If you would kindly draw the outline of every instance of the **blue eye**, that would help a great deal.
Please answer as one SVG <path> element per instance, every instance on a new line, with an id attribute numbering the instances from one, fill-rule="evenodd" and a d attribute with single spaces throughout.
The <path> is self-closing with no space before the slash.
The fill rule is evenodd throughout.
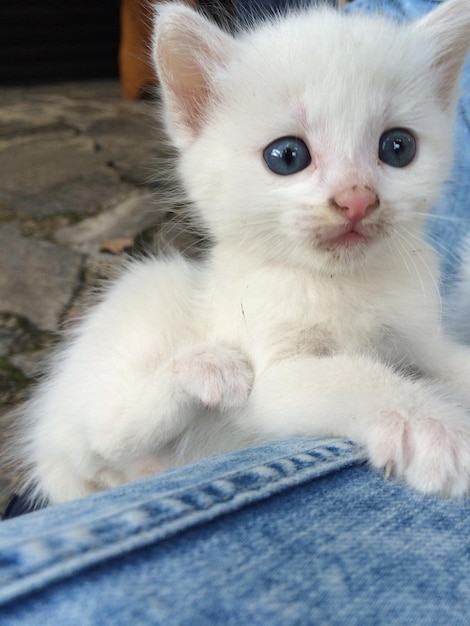
<path id="1" fill-rule="evenodd" d="M 416 141 L 413 135 L 410 131 L 399 128 L 386 131 L 382 135 L 379 144 L 379 159 L 384 163 L 393 167 L 400 168 L 405 167 L 412 162 L 416 154 Z"/>
<path id="2" fill-rule="evenodd" d="M 275 140 L 266 147 L 263 153 L 264 160 L 271 171 L 279 175 L 284 176 L 294 174 L 306 168 L 311 162 L 311 157 L 308 149 L 306 145 L 301 139 L 294 137 L 284 137 Z"/>

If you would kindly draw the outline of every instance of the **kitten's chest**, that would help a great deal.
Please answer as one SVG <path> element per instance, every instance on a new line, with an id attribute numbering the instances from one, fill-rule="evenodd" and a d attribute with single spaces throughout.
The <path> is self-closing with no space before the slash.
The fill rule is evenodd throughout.
<path id="1" fill-rule="evenodd" d="M 217 340 L 236 345 L 248 353 L 256 365 L 262 368 L 280 359 L 309 354 L 322 357 L 341 352 L 357 352 L 381 345 L 387 327 L 384 303 L 370 286 L 327 278 L 312 280 L 286 273 L 265 271 L 246 275 L 243 279 L 230 281 L 214 290 L 208 319 L 211 326 L 209 333 Z"/>

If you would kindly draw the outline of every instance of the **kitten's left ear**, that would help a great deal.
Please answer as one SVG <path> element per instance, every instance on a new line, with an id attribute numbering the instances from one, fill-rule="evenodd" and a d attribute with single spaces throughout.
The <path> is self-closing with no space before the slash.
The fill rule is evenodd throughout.
<path id="1" fill-rule="evenodd" d="M 415 26 L 425 37 L 432 41 L 435 53 L 434 67 L 438 74 L 438 94 L 445 108 L 452 106 L 458 96 L 457 88 L 459 75 L 470 51 L 470 0 L 446 0 L 438 7 L 416 22 Z"/>
<path id="2" fill-rule="evenodd" d="M 197 136 L 202 126 L 209 118 L 211 108 L 218 99 L 216 77 L 227 65 L 235 46 L 235 40 L 207 19 L 185 5 L 178 3 L 161 4 L 157 11 L 153 50 L 157 72 L 162 88 L 172 133 L 184 146 Z"/>

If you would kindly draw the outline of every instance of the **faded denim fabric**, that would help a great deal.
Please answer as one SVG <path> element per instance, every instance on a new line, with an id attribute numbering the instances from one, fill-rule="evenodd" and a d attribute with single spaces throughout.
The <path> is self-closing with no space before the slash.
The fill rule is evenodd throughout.
<path id="1" fill-rule="evenodd" d="M 262 446 L 215 457 L 87 498 L 0 523 L 0 625 L 82 626 L 95 625 L 129 626 L 238 625 L 248 626 L 361 625 L 466 626 L 470 621 L 470 500 L 453 501 L 421 496 L 367 468 L 361 451 L 348 441 L 299 439 Z M 452 178 L 434 214 L 460 218 L 456 221 L 430 220 L 430 235 L 446 243 L 442 264 L 451 277 L 461 238 L 468 230 L 470 203 L 470 65 L 467 64 L 457 126 L 457 156 Z M 433 0 L 356 0 L 351 9 L 383 10 L 400 18 L 415 15 L 432 7 Z"/>
<path id="2" fill-rule="evenodd" d="M 354 445 L 338 440 L 298 439 L 224 455 L 89 498 L 34 513 L 0 525 L 0 621 L 3 626 L 19 624 L 69 625 L 242 625 L 259 626 L 401 624 L 444 626 L 467 625 L 470 614 L 469 521 L 470 501 L 444 501 L 415 494 L 400 484 L 386 481 L 362 463 L 362 454 Z"/>

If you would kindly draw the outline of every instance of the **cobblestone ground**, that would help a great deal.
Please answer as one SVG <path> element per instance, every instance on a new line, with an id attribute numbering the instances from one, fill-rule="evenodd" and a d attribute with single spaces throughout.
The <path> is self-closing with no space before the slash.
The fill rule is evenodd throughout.
<path id="1" fill-rule="evenodd" d="M 162 167 L 160 159 L 168 154 L 151 104 L 121 100 L 118 82 L 106 81 L 55 85 L 42 87 L 0 89 L 0 446 L 4 448 L 14 422 L 11 410 L 26 397 L 31 384 L 40 374 L 44 357 L 66 322 L 80 314 L 86 294 L 97 281 L 118 271 L 127 255 L 138 247 L 161 238 L 183 237 L 169 218 L 171 206 L 162 199 L 161 186 L 154 178 Z M 0 511 L 14 486 L 15 470 L 2 465 L 0 472 Z"/>

